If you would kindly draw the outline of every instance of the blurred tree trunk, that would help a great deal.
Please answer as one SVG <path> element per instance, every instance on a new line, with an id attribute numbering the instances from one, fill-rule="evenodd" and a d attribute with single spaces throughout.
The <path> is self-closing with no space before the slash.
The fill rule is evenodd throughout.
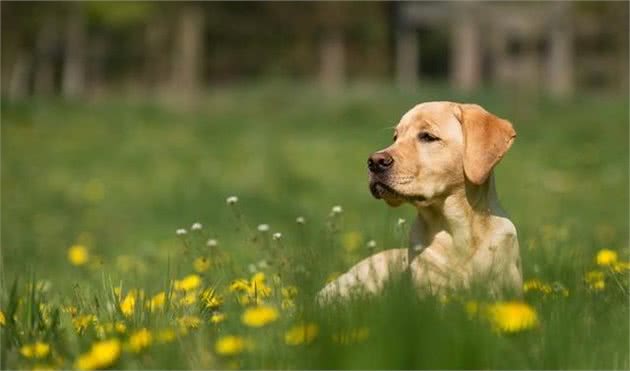
<path id="1" fill-rule="evenodd" d="M 30 52 L 22 48 L 16 51 L 15 58 L 11 69 L 8 93 L 8 98 L 13 101 L 25 98 L 29 92 L 29 78 L 31 73 L 33 61 L 32 56 Z"/>
<path id="2" fill-rule="evenodd" d="M 148 21 L 145 28 L 144 43 L 145 50 L 144 71 L 143 73 L 144 83 L 149 92 L 153 92 L 162 88 L 168 75 L 168 58 L 165 57 L 168 50 L 168 28 L 165 17 L 161 16 L 152 16 Z"/>
<path id="3" fill-rule="evenodd" d="M 558 2 L 553 3 L 554 21 L 551 27 L 550 38 L 550 47 L 548 61 L 548 79 L 549 89 L 552 95 L 559 97 L 570 95 L 573 90 L 573 44 L 571 8 L 572 4 L 569 2 Z"/>
<path id="4" fill-rule="evenodd" d="M 89 83 L 88 88 L 90 96 L 97 96 L 104 93 L 107 89 L 106 76 L 106 64 L 105 62 L 110 50 L 110 42 L 108 38 L 108 35 L 102 32 L 97 32 L 90 38 L 89 49 L 89 54 L 87 60 L 87 73 L 89 77 Z"/>
<path id="5" fill-rule="evenodd" d="M 184 5 L 180 11 L 175 38 L 175 44 L 173 50 L 173 59 L 171 81 L 173 86 L 176 90 L 189 96 L 198 93 L 201 84 L 202 74 L 201 66 L 204 43 L 204 18 L 203 9 L 196 3 Z"/>
<path id="6" fill-rule="evenodd" d="M 322 38 L 320 48 L 320 80 L 323 87 L 329 90 L 337 90 L 343 85 L 345 78 L 345 52 L 344 47 L 343 34 L 340 28 L 326 31 Z"/>
<path id="7" fill-rule="evenodd" d="M 55 19 L 49 15 L 45 20 L 37 35 L 36 46 L 36 59 L 35 63 L 36 67 L 34 77 L 34 92 L 38 95 L 50 95 L 54 93 L 55 85 L 55 51 L 58 39 L 57 32 L 57 24 Z"/>
<path id="8" fill-rule="evenodd" d="M 463 91 L 469 91 L 478 87 L 481 79 L 481 43 L 479 25 L 477 21 L 475 2 L 459 2 L 454 4 L 456 6 L 455 13 L 455 18 L 451 25 L 452 39 L 451 43 L 452 47 L 451 60 L 451 77 L 454 88 Z"/>
<path id="9" fill-rule="evenodd" d="M 320 46 L 320 69 L 319 73 L 320 83 L 323 88 L 329 90 L 339 90 L 345 81 L 345 50 L 343 26 L 347 10 L 347 5 L 339 2 L 321 2 L 317 3 L 319 16 L 323 29 L 321 33 Z"/>
<path id="10" fill-rule="evenodd" d="M 404 27 L 399 27 L 396 33 L 396 75 L 399 88 L 406 89 L 414 89 L 417 85 L 418 80 L 419 56 L 418 37 L 415 29 Z"/>
<path id="11" fill-rule="evenodd" d="M 62 78 L 62 93 L 65 98 L 76 98 L 83 94 L 85 85 L 86 45 L 86 29 L 85 25 L 86 21 L 85 16 L 80 4 L 73 2 L 66 21 L 65 40 L 65 54 Z"/>

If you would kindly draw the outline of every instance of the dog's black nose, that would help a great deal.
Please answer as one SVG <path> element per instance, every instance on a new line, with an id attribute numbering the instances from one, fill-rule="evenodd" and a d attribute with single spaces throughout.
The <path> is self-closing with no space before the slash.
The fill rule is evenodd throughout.
<path id="1" fill-rule="evenodd" d="M 390 168 L 394 164 L 394 160 L 391 155 L 386 152 L 378 152 L 371 155 L 368 160 L 368 167 L 371 172 L 376 173 L 381 173 L 385 171 Z"/>

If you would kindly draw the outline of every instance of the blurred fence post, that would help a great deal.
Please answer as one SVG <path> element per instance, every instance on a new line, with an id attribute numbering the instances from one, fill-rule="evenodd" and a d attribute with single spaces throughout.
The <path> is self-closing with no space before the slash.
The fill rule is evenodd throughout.
<path id="1" fill-rule="evenodd" d="M 55 84 L 54 78 L 55 72 L 54 54 L 57 41 L 57 27 L 56 20 L 49 14 L 45 19 L 42 26 L 38 31 L 35 49 L 36 51 L 36 59 L 35 63 L 36 67 L 34 77 L 34 90 L 37 95 L 49 95 L 54 92 Z"/>
<path id="2" fill-rule="evenodd" d="M 560 97 L 570 95 L 573 90 L 573 35 L 572 31 L 571 2 L 559 1 L 553 3 L 553 14 L 550 33 L 550 47 L 548 59 L 548 87 L 550 92 L 553 96 Z"/>
<path id="3" fill-rule="evenodd" d="M 323 87 L 329 90 L 337 90 L 342 86 L 345 79 L 345 49 L 342 32 L 338 27 L 325 31 L 321 41 L 320 62 L 320 80 Z"/>
<path id="4" fill-rule="evenodd" d="M 416 30 L 410 27 L 400 26 L 396 32 L 396 75 L 399 88 L 406 89 L 415 89 L 417 86 L 419 76 L 418 72 L 419 64 L 419 53 L 418 38 Z"/>
<path id="5" fill-rule="evenodd" d="M 455 89 L 463 91 L 469 91 L 478 87 L 481 79 L 481 44 L 478 20 L 477 8 L 475 2 L 462 2 L 454 2 L 455 10 L 455 15 L 451 22 L 451 44 L 452 48 L 451 57 L 451 80 Z"/>
<path id="6" fill-rule="evenodd" d="M 25 98 L 29 92 L 29 77 L 33 62 L 32 61 L 31 53 L 23 49 L 19 49 L 16 53 L 15 59 L 11 69 L 8 90 L 8 98 L 13 101 Z"/>
<path id="7" fill-rule="evenodd" d="M 173 52 L 173 68 L 171 77 L 173 86 L 176 92 L 187 94 L 189 97 L 195 95 L 198 91 L 201 84 L 202 75 L 201 70 L 202 54 L 204 46 L 204 38 L 205 14 L 199 4 L 193 3 L 182 7 L 179 17 L 175 38 L 176 42 Z"/>
<path id="8" fill-rule="evenodd" d="M 77 3 L 72 3 L 66 20 L 65 41 L 65 51 L 62 81 L 62 92 L 64 97 L 69 98 L 75 98 L 80 96 L 84 93 L 85 77 L 85 66 L 86 38 L 85 15 L 81 4 Z"/>

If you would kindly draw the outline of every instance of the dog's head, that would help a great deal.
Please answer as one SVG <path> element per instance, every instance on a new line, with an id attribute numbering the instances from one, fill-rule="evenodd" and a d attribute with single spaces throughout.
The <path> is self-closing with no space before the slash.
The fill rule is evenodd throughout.
<path id="1" fill-rule="evenodd" d="M 472 183 L 479 185 L 485 183 L 494 167 L 510 147 L 516 135 L 510 122 L 497 117 L 477 105 L 446 102 L 427 102 L 415 106 L 402 117 L 394 132 L 393 144 L 386 148 L 371 155 L 368 160 L 370 192 L 377 198 L 382 198 L 391 206 L 397 206 L 407 201 L 417 206 L 429 205 L 433 200 L 447 195 L 459 186 L 463 185 L 466 179 Z"/>

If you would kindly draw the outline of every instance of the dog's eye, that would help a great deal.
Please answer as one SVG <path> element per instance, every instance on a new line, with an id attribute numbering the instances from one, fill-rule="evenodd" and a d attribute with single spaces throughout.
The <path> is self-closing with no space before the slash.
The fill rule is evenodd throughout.
<path id="1" fill-rule="evenodd" d="M 393 142 L 396 142 L 397 138 L 397 135 L 394 135 L 393 138 Z"/>
<path id="2" fill-rule="evenodd" d="M 423 142 L 431 142 L 438 141 L 439 139 L 439 138 L 427 132 L 422 132 L 418 134 L 418 139 Z"/>

